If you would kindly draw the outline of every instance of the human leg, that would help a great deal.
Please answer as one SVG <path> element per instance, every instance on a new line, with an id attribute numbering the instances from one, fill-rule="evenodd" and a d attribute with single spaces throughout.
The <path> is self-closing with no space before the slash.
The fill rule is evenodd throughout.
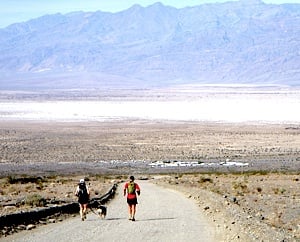
<path id="1" fill-rule="evenodd" d="M 83 204 L 80 204 L 80 215 L 82 222 L 84 219 L 83 206 Z"/>
<path id="2" fill-rule="evenodd" d="M 133 219 L 132 218 L 132 205 L 130 204 L 128 204 L 129 220 Z"/>
<path id="3" fill-rule="evenodd" d="M 88 204 L 83 204 L 83 215 L 84 219 L 86 219 L 87 209 Z"/>
<path id="4" fill-rule="evenodd" d="M 137 204 L 133 204 L 131 209 L 132 221 L 135 221 L 136 205 Z"/>
<path id="5" fill-rule="evenodd" d="M 127 199 L 129 214 L 129 220 L 131 220 L 135 221 L 135 215 L 136 209 L 137 199 L 135 198 L 131 199 Z"/>

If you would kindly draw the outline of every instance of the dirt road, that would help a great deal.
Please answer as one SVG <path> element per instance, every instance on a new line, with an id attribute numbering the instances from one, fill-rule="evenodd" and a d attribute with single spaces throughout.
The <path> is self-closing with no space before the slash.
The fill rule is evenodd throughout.
<path id="1" fill-rule="evenodd" d="M 120 185 L 116 196 L 108 205 L 108 216 L 103 220 L 99 218 L 94 214 L 90 212 L 86 221 L 82 222 L 78 216 L 62 222 L 40 227 L 30 231 L 26 231 L 4 238 L 3 241 L 40 241 L 94 241 L 185 241 L 215 241 L 215 235 L 214 228 L 201 213 L 197 205 L 180 193 L 175 191 L 162 188 L 147 181 L 138 181 L 142 191 L 137 209 L 136 220 L 135 222 L 128 220 L 126 201 L 122 194 L 123 185 Z"/>

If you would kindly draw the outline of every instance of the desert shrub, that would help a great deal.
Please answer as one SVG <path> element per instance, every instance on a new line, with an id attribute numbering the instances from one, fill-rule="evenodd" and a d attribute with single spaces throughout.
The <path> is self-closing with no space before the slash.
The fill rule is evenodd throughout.
<path id="1" fill-rule="evenodd" d="M 264 175 L 262 176 L 270 174 L 272 172 L 265 170 L 251 170 L 249 171 L 243 171 L 242 173 L 238 171 L 236 172 L 232 172 L 232 174 L 243 174 L 248 176 L 257 175 Z"/>
<path id="2" fill-rule="evenodd" d="M 244 195 L 243 194 L 248 192 L 248 188 L 246 184 L 243 182 L 233 182 L 232 188 L 240 195 Z"/>
<path id="3" fill-rule="evenodd" d="M 41 184 L 37 184 L 36 189 L 38 190 L 42 190 L 44 186 L 43 183 L 39 183 Z"/>
<path id="4" fill-rule="evenodd" d="M 286 192 L 286 189 L 282 188 L 273 188 L 274 194 L 282 194 Z"/>
<path id="5" fill-rule="evenodd" d="M 213 180 L 211 178 L 205 177 L 201 177 L 198 181 L 198 183 L 207 183 L 205 182 L 213 183 Z"/>
<path id="6" fill-rule="evenodd" d="M 175 179 L 179 179 L 183 177 L 185 175 L 183 174 L 177 174 L 175 177 Z"/>
<path id="7" fill-rule="evenodd" d="M 261 193 L 262 192 L 262 188 L 261 187 L 257 187 L 257 192 Z"/>
<path id="8" fill-rule="evenodd" d="M 56 180 L 57 179 L 57 175 L 55 175 L 51 174 L 53 175 L 49 175 L 48 174 L 47 179 L 52 180 Z"/>
<path id="9" fill-rule="evenodd" d="M 104 183 L 108 180 L 114 179 L 110 176 L 108 175 L 104 175 L 98 174 L 94 176 L 93 180 L 102 182 Z M 121 178 L 119 179 L 123 179 L 123 177 L 119 176 L 117 176 Z"/>
<path id="10" fill-rule="evenodd" d="M 7 183 L 10 184 L 15 184 L 16 182 L 16 178 L 13 176 L 8 176 L 7 179 Z"/>
<path id="11" fill-rule="evenodd" d="M 55 181 L 59 184 L 67 184 L 71 181 L 73 180 L 70 179 L 59 179 Z"/>
<path id="12" fill-rule="evenodd" d="M 28 195 L 25 200 L 25 204 L 31 206 L 39 207 L 47 205 L 46 204 L 46 200 L 41 195 L 37 194 L 30 194 L 32 195 Z"/>
<path id="13" fill-rule="evenodd" d="M 27 191 L 29 191 L 34 189 L 33 184 L 27 184 L 29 185 L 25 185 L 24 189 Z"/>
<path id="14" fill-rule="evenodd" d="M 211 191 L 218 194 L 223 194 L 223 192 L 218 188 L 217 187 L 213 187 L 212 189 L 211 187 Z"/>
<path id="15" fill-rule="evenodd" d="M 12 195 L 16 195 L 20 193 L 20 187 L 16 185 L 12 185 L 8 187 L 7 192 L 7 193 Z"/>
<path id="16" fill-rule="evenodd" d="M 30 177 L 22 177 L 8 176 L 7 179 L 7 183 L 10 184 L 21 184 L 32 183 L 36 183 L 38 184 L 45 181 L 42 177 L 28 176 Z"/>

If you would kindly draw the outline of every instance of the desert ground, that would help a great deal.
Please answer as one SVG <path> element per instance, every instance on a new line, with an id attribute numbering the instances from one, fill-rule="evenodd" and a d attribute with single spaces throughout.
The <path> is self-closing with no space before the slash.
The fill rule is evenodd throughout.
<path id="1" fill-rule="evenodd" d="M 138 211 L 135 217 L 135 221 L 128 220 L 128 214 L 126 200 L 122 193 L 123 183 L 119 184 L 119 188 L 113 200 L 107 205 L 108 211 L 107 215 L 104 220 L 95 214 L 89 212 L 85 221 L 81 221 L 79 216 L 72 217 L 57 223 L 52 223 L 45 226 L 39 226 L 31 230 L 24 230 L 18 233 L 2 238 L 3 242 L 24 242 L 28 241 L 33 242 L 40 242 L 55 241 L 60 242 L 71 241 L 75 242 L 85 241 L 89 242 L 98 241 L 113 241 L 136 242 L 145 241 L 149 242 L 164 241 L 175 241 L 179 242 L 192 241 L 219 242 L 215 232 L 214 224 L 210 222 L 194 202 L 181 194 L 180 192 L 158 186 L 146 180 L 138 180 L 138 183 L 142 189 L 141 196 L 138 197 Z M 171 205 L 169 201 L 172 201 Z"/>
<path id="2" fill-rule="evenodd" d="M 296 124 L 235 124 L 192 122 L 165 122 L 141 120 L 128 120 L 124 121 L 78 123 L 1 121 L 0 134 L 1 215 L 33 208 L 37 206 L 44 206 L 44 202 L 33 201 L 61 202 L 76 201 L 73 193 L 79 178 L 85 177 L 89 180 L 94 197 L 104 193 L 114 182 L 123 181 L 130 173 L 140 178 L 144 177 L 157 184 L 180 191 L 198 204 L 200 209 L 215 223 L 224 230 L 234 235 L 239 230 L 243 239 L 243 234 L 247 234 L 250 241 L 274 241 L 272 236 L 277 235 L 285 241 L 300 241 L 300 202 L 299 185 L 300 151 L 300 126 Z M 166 166 L 150 166 L 158 162 Z M 199 164 L 191 167 L 186 164 Z M 180 162 L 184 162 L 182 167 Z"/>

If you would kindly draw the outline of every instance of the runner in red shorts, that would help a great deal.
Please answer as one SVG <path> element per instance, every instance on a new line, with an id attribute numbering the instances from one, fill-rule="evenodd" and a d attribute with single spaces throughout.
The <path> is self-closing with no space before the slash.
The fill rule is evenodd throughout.
<path id="1" fill-rule="evenodd" d="M 140 188 L 138 184 L 133 181 L 135 180 L 134 176 L 130 176 L 130 181 L 127 182 L 124 187 L 124 195 L 125 197 L 127 193 L 127 199 L 129 214 L 129 220 L 135 221 L 136 205 L 137 203 L 138 205 L 137 199 L 137 195 L 140 195 Z"/>

